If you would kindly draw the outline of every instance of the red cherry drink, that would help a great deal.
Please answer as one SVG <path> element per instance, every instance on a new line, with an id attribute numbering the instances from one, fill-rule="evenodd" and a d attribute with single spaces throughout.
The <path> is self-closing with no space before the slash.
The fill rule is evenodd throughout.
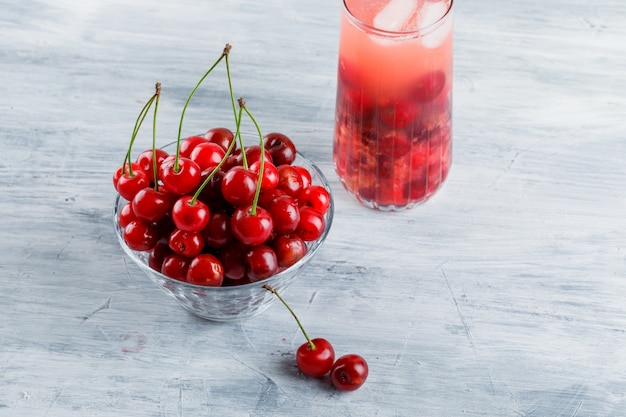
<path id="1" fill-rule="evenodd" d="M 336 170 L 345 188 L 367 207 L 387 211 L 407 209 L 425 201 L 441 187 L 449 172 L 452 153 L 452 92 L 453 0 L 345 0 L 341 17 L 336 112 L 333 158 Z"/>

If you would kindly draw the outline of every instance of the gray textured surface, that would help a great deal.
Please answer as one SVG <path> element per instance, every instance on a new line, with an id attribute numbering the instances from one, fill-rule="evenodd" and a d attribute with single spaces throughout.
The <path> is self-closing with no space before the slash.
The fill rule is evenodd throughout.
<path id="1" fill-rule="evenodd" d="M 623 416 L 626 408 L 626 61 L 626 4 L 621 0 L 504 2 L 468 0 L 456 4 L 454 165 L 446 185 L 429 203 L 405 213 L 381 214 L 359 207 L 343 190 L 332 170 L 331 157 L 340 1 L 115 1 L 0 1 L 0 219 L 0 278 L 0 415 L 13 417 L 74 416 L 435 416 L 552 417 Z M 291 317 L 278 303 L 258 317 L 234 324 L 216 324 L 192 317 L 163 294 L 125 257 L 112 231 L 112 172 L 121 162 L 136 115 L 157 80 L 164 84 L 158 132 L 163 144 L 175 138 L 180 110 L 191 87 L 228 42 L 234 44 L 231 58 L 235 86 L 266 131 L 279 130 L 293 137 L 301 151 L 317 162 L 329 178 L 336 196 L 335 222 L 327 242 L 301 278 L 284 294 L 313 336 L 329 338 L 339 353 L 360 353 L 370 362 L 370 378 L 360 390 L 346 395 L 330 389 L 328 381 L 307 380 L 294 368 L 294 351 L 303 339 Z M 188 112 L 185 132 L 191 134 L 231 121 L 220 75 L 204 88 Z"/>

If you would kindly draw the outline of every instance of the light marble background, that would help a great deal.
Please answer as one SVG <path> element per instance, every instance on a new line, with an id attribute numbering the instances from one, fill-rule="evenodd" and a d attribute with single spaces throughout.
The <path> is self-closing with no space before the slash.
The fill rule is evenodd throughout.
<path id="1" fill-rule="evenodd" d="M 0 232 L 0 415 L 9 417 L 78 416 L 402 416 L 581 417 L 626 415 L 626 26 L 624 0 L 457 1 L 455 30 L 454 163 L 447 184 L 429 203 L 405 213 L 385 214 L 362 208 L 343 190 L 334 173 L 331 160 L 340 0 L 290 1 L 37 0 L 0 0 Z M 330 388 L 329 380 L 307 380 L 294 367 L 294 350 L 304 341 L 292 318 L 278 303 L 260 316 L 239 323 L 219 324 L 197 319 L 180 308 L 142 275 L 121 250 L 112 231 L 112 172 L 121 162 L 136 115 L 158 80 L 164 85 L 158 126 L 160 138 L 175 139 L 180 111 L 190 89 L 228 41 L 234 45 L 231 58 L 235 86 L 266 131 L 279 130 L 292 136 L 301 151 L 316 161 L 331 180 L 336 202 L 335 222 L 326 244 L 301 278 L 284 294 L 312 335 L 330 339 L 338 353 L 361 353 L 370 363 L 370 378 L 360 390 L 343 394 Z M 224 83 L 209 82 L 189 110 L 184 130 L 190 134 L 229 122 L 232 110 L 223 102 Z"/>

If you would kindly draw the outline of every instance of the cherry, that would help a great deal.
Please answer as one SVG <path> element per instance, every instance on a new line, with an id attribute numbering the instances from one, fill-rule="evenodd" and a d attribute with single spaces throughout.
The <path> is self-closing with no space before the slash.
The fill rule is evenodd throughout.
<path id="1" fill-rule="evenodd" d="M 134 170 L 132 174 L 128 171 L 122 174 L 118 179 L 116 188 L 119 194 L 126 200 L 131 201 L 140 190 L 150 186 L 149 181 L 146 173 L 141 170 Z"/>
<path id="2" fill-rule="evenodd" d="M 271 204 L 271 201 L 278 197 L 282 195 L 286 195 L 286 193 L 278 188 L 276 188 L 269 190 L 261 191 L 258 202 L 258 206 L 259 205 L 266 208 Z"/>
<path id="3" fill-rule="evenodd" d="M 300 221 L 300 212 L 297 201 L 289 195 L 285 194 L 279 196 L 267 203 L 266 207 L 271 216 L 273 221 L 274 231 L 279 234 L 288 234 L 295 231 Z"/>
<path id="4" fill-rule="evenodd" d="M 158 168 L 165 159 L 169 156 L 168 152 L 162 149 L 156 149 L 154 150 L 146 150 L 139 154 L 136 160 L 136 164 L 147 174 L 148 178 L 151 183 L 155 182 L 155 169 L 156 168 L 158 176 Z M 154 156 L 156 154 L 156 167 L 155 167 Z"/>
<path id="5" fill-rule="evenodd" d="M 225 151 L 217 144 L 209 142 L 201 143 L 194 147 L 189 158 L 197 163 L 202 171 L 216 167 L 222 160 L 225 156 Z"/>
<path id="6" fill-rule="evenodd" d="M 194 150 L 196 146 L 203 143 L 207 143 L 209 141 L 205 137 L 201 136 L 190 136 L 180 141 L 179 155 L 180 157 L 191 158 L 192 151 Z"/>
<path id="7" fill-rule="evenodd" d="M 222 180 L 225 174 L 223 170 L 221 169 L 214 172 L 207 170 L 202 172 L 202 183 L 203 187 L 198 197 L 202 201 L 212 209 L 217 209 L 225 205 L 225 201 L 222 195 L 221 188 Z M 206 182 L 207 178 L 209 182 Z"/>
<path id="8" fill-rule="evenodd" d="M 293 167 L 300 175 L 303 186 L 304 190 L 312 184 L 312 178 L 311 173 L 305 168 L 301 166 L 295 165 Z"/>
<path id="9" fill-rule="evenodd" d="M 216 127 L 208 130 L 203 136 L 210 142 L 214 143 L 218 145 L 225 151 L 226 151 L 230 148 L 232 143 L 234 140 L 234 134 L 230 129 L 222 127 Z"/>
<path id="10" fill-rule="evenodd" d="M 264 147 L 268 150 L 273 162 L 276 166 L 285 165 L 290 165 L 295 161 L 297 153 L 295 145 L 289 137 L 281 133 L 273 132 L 264 136 Z"/>
<path id="11" fill-rule="evenodd" d="M 242 206 L 252 203 L 255 195 L 258 176 L 252 171 L 241 166 L 235 166 L 226 172 L 221 183 L 221 188 L 224 199 L 234 206 Z"/>
<path id="12" fill-rule="evenodd" d="M 310 343 L 305 343 L 300 346 L 296 353 L 296 362 L 300 370 L 306 375 L 317 378 L 321 377 L 328 373 L 334 363 L 335 353 L 333 347 L 326 339 L 320 338 L 315 338 L 310 341 Z"/>
<path id="13" fill-rule="evenodd" d="M 382 108 L 379 113 L 381 120 L 390 127 L 401 129 L 407 127 L 413 122 L 420 112 L 420 105 L 413 101 L 406 99 L 399 98 L 394 100 L 389 100 L 384 103 Z"/>
<path id="14" fill-rule="evenodd" d="M 199 232 L 206 227 L 210 219 L 210 210 L 206 204 L 199 200 L 194 200 L 194 197 L 190 196 L 183 196 L 175 202 L 172 208 L 172 219 L 175 225 L 181 230 L 195 232 Z"/>
<path id="15" fill-rule="evenodd" d="M 279 175 L 279 179 L 278 188 L 279 188 L 292 197 L 297 198 L 300 193 L 304 188 L 304 185 L 302 177 L 300 173 L 294 166 L 288 165 L 281 165 L 277 167 Z"/>
<path id="16" fill-rule="evenodd" d="M 168 190 L 175 194 L 180 195 L 187 194 L 195 190 L 200 183 L 201 174 L 201 170 L 198 164 L 189 158 L 181 157 L 177 160 L 176 156 L 168 156 L 161 164 L 159 168 L 159 177 Z"/>
<path id="17" fill-rule="evenodd" d="M 246 270 L 246 265 L 245 252 L 246 246 L 238 242 L 233 242 L 219 251 L 218 257 L 224 268 L 224 276 L 232 280 L 241 280 L 244 278 Z"/>
<path id="18" fill-rule="evenodd" d="M 269 212 L 261 207 L 257 207 L 254 213 L 252 207 L 253 206 L 249 205 L 236 208 L 231 218 L 231 228 L 234 236 L 241 242 L 246 245 L 253 246 L 259 245 L 265 243 L 271 236 L 273 229 L 273 221 Z"/>
<path id="19" fill-rule="evenodd" d="M 271 247 L 264 245 L 258 245 L 248 249 L 245 256 L 247 267 L 246 274 L 252 283 L 268 278 L 276 273 L 278 269 L 278 262 L 276 254 Z"/>
<path id="20" fill-rule="evenodd" d="M 138 220 L 138 219 L 133 210 L 130 201 L 121 207 L 118 217 L 118 226 L 121 228 L 125 228 L 130 222 L 134 220 Z"/>
<path id="21" fill-rule="evenodd" d="M 134 220 L 127 224 L 123 232 L 123 238 L 130 249 L 137 251 L 146 251 L 152 249 L 158 242 L 159 236 L 155 227 L 150 224 L 145 223 L 139 220 Z"/>
<path id="22" fill-rule="evenodd" d="M 224 269 L 218 258 L 210 254 L 203 253 L 193 258 L 189 264 L 186 275 L 186 281 L 198 285 L 218 287 L 222 285 L 224 278 Z"/>
<path id="23" fill-rule="evenodd" d="M 261 188 L 261 192 L 273 189 L 277 187 L 279 180 L 278 170 L 274 164 L 266 160 L 264 163 L 264 167 L 262 177 Z M 250 171 L 254 172 L 257 176 L 260 175 L 260 170 L 261 160 L 252 163 L 249 167 Z"/>
<path id="24" fill-rule="evenodd" d="M 186 281 L 187 271 L 189 267 L 189 259 L 179 254 L 173 253 L 164 258 L 162 265 L 161 272 L 162 274 L 174 279 L 182 281 Z"/>
<path id="25" fill-rule="evenodd" d="M 170 235 L 168 243 L 170 248 L 177 254 L 190 258 L 195 256 L 201 253 L 204 247 L 204 240 L 202 234 L 199 232 L 190 232 L 179 229 L 175 229 Z"/>
<path id="26" fill-rule="evenodd" d="M 300 220 L 295 231 L 296 234 L 306 241 L 313 241 L 319 239 L 323 234 L 325 227 L 325 219 L 322 213 L 312 207 L 307 206 L 299 207 L 300 215 Z"/>
<path id="27" fill-rule="evenodd" d="M 435 99 L 441 92 L 443 90 L 446 83 L 446 77 L 444 72 L 440 70 L 433 71 L 420 77 L 413 86 L 412 91 L 412 97 L 421 102 L 429 102 Z"/>
<path id="28" fill-rule="evenodd" d="M 355 354 L 349 354 L 341 357 L 333 364 L 330 373 L 331 383 L 338 389 L 344 391 L 353 391 L 361 387 L 366 380 L 369 372 L 368 365 L 364 358 Z"/>
<path id="29" fill-rule="evenodd" d="M 206 245 L 217 249 L 222 248 L 234 240 L 234 237 L 231 229 L 230 216 L 222 212 L 216 212 L 211 214 L 209 222 L 202 232 Z"/>
<path id="30" fill-rule="evenodd" d="M 261 153 L 261 149 L 262 149 L 260 145 L 253 145 L 245 147 L 245 152 L 246 158 L 248 165 L 250 165 L 261 160 L 262 156 Z M 269 162 L 272 163 L 273 161 L 271 154 L 267 149 L 263 149 L 264 157 L 265 162 Z"/>
<path id="31" fill-rule="evenodd" d="M 139 191 L 134 197 L 132 201 L 132 207 L 133 211 L 137 217 L 147 222 L 156 222 L 162 219 L 169 211 L 172 205 L 172 199 L 171 195 L 160 192 L 151 187 L 147 187 Z"/>
<path id="32" fill-rule="evenodd" d="M 379 137 L 379 140 L 382 146 L 380 146 L 380 155 L 383 156 L 395 158 L 401 158 L 411 151 L 411 141 L 406 133 L 406 132 L 394 129 L 386 132 Z M 384 177 L 393 177 L 389 174 Z"/>
<path id="33" fill-rule="evenodd" d="M 118 168 L 114 173 L 113 177 L 113 181 L 114 187 L 117 191 L 117 183 L 120 177 L 124 174 L 129 172 L 129 170 L 133 171 L 138 171 L 142 170 L 142 169 L 141 165 L 135 162 L 134 162 L 130 164 L 126 163 Z"/>
<path id="34" fill-rule="evenodd" d="M 296 363 L 301 372 L 308 376 L 318 378 L 328 373 L 333 365 L 335 356 L 334 350 L 330 342 L 325 339 L 321 338 L 310 339 L 303 326 L 294 311 L 277 291 L 277 290 L 265 283 L 262 287 L 271 292 L 278 298 L 293 316 L 307 341 L 299 347 L 296 353 Z"/>
<path id="35" fill-rule="evenodd" d="M 317 209 L 320 213 L 325 214 L 328 210 L 330 206 L 331 199 L 330 194 L 327 189 L 320 185 L 311 185 L 303 190 L 299 196 L 298 201 L 299 206 L 309 206 Z"/>
<path id="36" fill-rule="evenodd" d="M 169 245 L 162 243 L 158 243 L 153 249 L 149 251 L 148 261 L 148 265 L 153 269 L 160 272 L 162 268 L 163 263 L 165 259 L 168 255 L 172 254 L 172 250 L 170 249 Z"/>
<path id="37" fill-rule="evenodd" d="M 288 268 L 295 264 L 297 262 L 308 252 L 308 248 L 303 239 L 296 235 L 278 235 L 272 242 L 272 247 L 276 255 L 279 267 Z"/>

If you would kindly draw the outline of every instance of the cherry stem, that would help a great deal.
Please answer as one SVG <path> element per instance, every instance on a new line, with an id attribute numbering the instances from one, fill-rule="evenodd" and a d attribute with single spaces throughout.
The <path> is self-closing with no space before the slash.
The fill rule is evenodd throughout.
<path id="1" fill-rule="evenodd" d="M 155 86 L 156 91 L 155 92 L 156 97 L 154 103 L 155 105 L 154 110 L 152 132 L 153 130 L 152 147 L 152 160 L 154 179 L 154 187 L 155 191 L 158 191 L 158 168 L 156 152 L 156 126 L 158 107 L 161 90 L 161 83 L 157 82 Z"/>
<path id="2" fill-rule="evenodd" d="M 234 92 L 232 85 L 232 80 L 230 68 L 229 53 L 232 45 L 227 44 L 226 48 L 228 48 L 228 53 L 225 48 L 225 62 L 226 69 L 229 88 L 230 97 L 236 125 L 239 127 L 241 115 L 241 110 L 238 113 L 235 99 Z M 241 141 L 240 134 L 238 128 L 235 134 L 235 141 L 237 140 Z"/>
<path id="3" fill-rule="evenodd" d="M 131 137 L 128 149 L 123 162 L 122 167 L 122 174 L 126 174 L 126 166 L 128 166 L 128 172 L 130 177 L 134 176 L 132 168 L 131 156 L 132 148 L 140 128 L 151 106 L 156 99 L 157 93 L 154 93 L 151 97 L 146 103 L 140 112 L 136 120 Z"/>
<path id="4" fill-rule="evenodd" d="M 292 315 L 296 321 L 299 327 L 306 339 L 308 343 L 311 350 L 315 350 L 316 346 L 315 345 L 306 332 L 304 328 L 299 319 L 293 310 L 282 297 L 277 291 L 276 289 L 267 284 L 265 284 L 261 287 L 271 292 L 279 299 Z"/>
<path id="5" fill-rule="evenodd" d="M 263 135 L 261 131 L 260 127 L 258 123 L 252 114 L 246 106 L 245 100 L 240 97 L 239 102 L 240 108 L 243 109 L 250 118 L 254 124 L 256 128 L 259 135 L 261 152 L 260 159 L 260 163 L 259 172 L 255 194 L 250 212 L 251 215 L 256 215 L 256 211 L 260 194 L 262 182 L 264 174 L 265 157 L 265 153 Z M 242 155 L 246 155 L 242 147 Z M 245 158 L 244 161 L 245 164 Z"/>
<path id="6" fill-rule="evenodd" d="M 235 147 L 237 141 L 233 140 L 226 151 L 224 156 L 220 162 L 211 172 L 198 188 L 194 194 L 189 202 L 189 205 L 193 206 L 206 186 L 225 163 Z M 243 110 L 240 108 L 237 120 L 235 136 L 240 133 L 240 122 Z"/>
<path id="7" fill-rule="evenodd" d="M 182 111 L 180 120 L 179 125 L 177 143 L 174 166 L 173 168 L 174 172 L 178 172 L 180 170 L 179 161 L 180 148 L 182 129 L 183 122 L 186 110 L 191 99 L 195 93 L 202 83 L 213 70 L 229 53 L 231 48 L 230 44 L 226 44 L 225 48 L 220 56 L 214 63 L 205 73 L 200 79 L 196 85 L 192 90 L 189 95 L 186 101 Z"/>

